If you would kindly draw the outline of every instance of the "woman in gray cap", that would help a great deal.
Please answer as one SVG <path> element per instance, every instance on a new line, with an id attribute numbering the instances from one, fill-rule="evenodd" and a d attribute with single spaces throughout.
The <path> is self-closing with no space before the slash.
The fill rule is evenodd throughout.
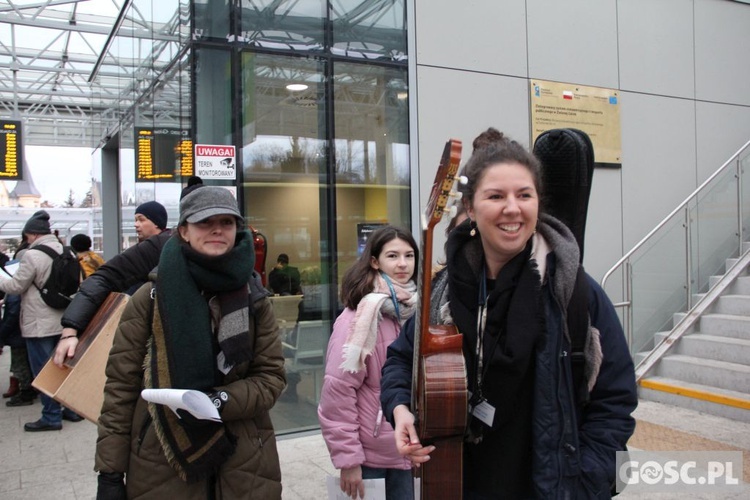
<path id="1" fill-rule="evenodd" d="M 188 194 L 180 203 L 180 224 L 162 250 L 157 275 L 134 294 L 123 313 L 108 361 L 104 400 L 99 425 L 95 468 L 99 473 L 98 498 L 172 497 L 177 498 L 281 498 L 280 465 L 269 411 L 285 386 L 284 360 L 276 322 L 267 294 L 253 276 L 254 253 L 252 236 L 245 227 L 233 195 L 223 187 L 204 187 Z M 218 411 L 222 421 L 202 420 L 181 409 L 176 415 L 169 407 L 145 401 L 140 395 L 142 389 L 191 389 L 206 393 Z"/>

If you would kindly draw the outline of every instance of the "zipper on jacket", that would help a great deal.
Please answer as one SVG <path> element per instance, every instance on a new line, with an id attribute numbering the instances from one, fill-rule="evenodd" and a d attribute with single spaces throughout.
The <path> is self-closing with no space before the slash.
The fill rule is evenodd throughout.
<path id="1" fill-rule="evenodd" d="M 140 454 L 141 447 L 147 431 L 150 426 L 152 421 L 151 414 L 147 412 L 147 416 L 141 429 L 137 441 L 137 453 L 135 454 Z"/>
<path id="2" fill-rule="evenodd" d="M 373 437 L 378 437 L 379 433 L 382 423 L 383 417 L 383 413 L 382 408 L 377 411 L 378 412 L 373 433 Z"/>

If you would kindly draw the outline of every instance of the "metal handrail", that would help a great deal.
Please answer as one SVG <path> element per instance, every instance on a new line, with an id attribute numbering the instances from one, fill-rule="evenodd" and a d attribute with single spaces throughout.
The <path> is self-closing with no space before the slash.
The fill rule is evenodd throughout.
<path id="1" fill-rule="evenodd" d="M 610 270 L 606 272 L 600 283 L 603 289 L 605 289 L 608 279 L 619 269 L 624 265 L 628 265 L 633 255 L 664 227 L 681 211 L 688 211 L 690 202 L 696 199 L 703 189 L 710 185 L 712 181 L 722 174 L 729 166 L 736 163 L 741 154 L 750 147 L 750 141 L 748 141 L 719 168 L 658 224 L 614 265 Z M 632 346 L 632 292 L 631 273 L 625 273 L 623 287 L 625 292 L 624 301 L 612 304 L 617 308 L 628 308 L 623 323 L 628 344 Z M 742 227 L 742 210 L 739 211 L 738 231 L 741 246 L 743 240 Z M 737 173 L 739 185 L 741 187 L 741 179 L 739 163 L 737 163 L 738 172 Z M 741 203 L 741 189 L 738 198 Z"/>

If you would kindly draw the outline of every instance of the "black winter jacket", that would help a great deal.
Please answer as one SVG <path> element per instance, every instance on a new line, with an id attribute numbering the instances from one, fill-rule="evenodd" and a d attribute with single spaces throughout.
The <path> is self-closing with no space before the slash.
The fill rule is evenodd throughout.
<path id="1" fill-rule="evenodd" d="M 172 234 L 170 229 L 147 239 L 111 258 L 81 284 L 79 291 L 62 316 L 61 323 L 63 327 L 76 329 L 81 334 L 110 292 L 124 292 L 139 283 L 147 283 L 149 274 L 158 264 L 163 246 Z"/>
<path id="2" fill-rule="evenodd" d="M 623 448 L 636 427 L 631 414 L 638 403 L 633 364 L 618 318 L 611 302 L 598 284 L 588 276 L 589 294 L 588 308 L 591 324 L 600 333 L 601 357 L 600 369 L 589 395 L 590 401 L 584 408 L 576 402 L 571 376 L 565 305 L 578 263 L 577 246 L 570 233 L 560 222 L 544 216 L 538 228 L 552 250 L 545 258 L 545 281 L 542 291 L 545 307 L 547 340 L 536 350 L 531 439 L 533 494 L 535 498 L 551 499 L 584 498 L 608 498 L 615 475 L 615 452 Z M 393 409 L 402 403 L 410 407 L 414 330 L 414 323 L 411 319 L 404 326 L 399 337 L 389 347 L 387 360 L 382 370 L 381 399 L 385 417 L 393 424 Z M 465 344 L 465 358 L 471 348 Z M 467 274 L 473 270 L 461 270 Z"/>
<path id="3" fill-rule="evenodd" d="M 20 325 L 21 295 L 5 295 L 2 318 L 0 322 L 0 346 L 6 345 L 12 347 L 25 347 L 26 343 L 22 336 Z"/>

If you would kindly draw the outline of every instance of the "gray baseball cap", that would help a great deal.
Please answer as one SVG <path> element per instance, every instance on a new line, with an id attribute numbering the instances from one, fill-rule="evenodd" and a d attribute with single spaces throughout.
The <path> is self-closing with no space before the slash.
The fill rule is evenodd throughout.
<path id="1" fill-rule="evenodd" d="M 244 220 L 238 209 L 237 201 L 231 192 L 227 188 L 216 186 L 204 186 L 187 194 L 180 202 L 180 211 L 179 226 L 186 222 L 195 223 L 216 215 L 232 215 L 242 222 Z"/>

